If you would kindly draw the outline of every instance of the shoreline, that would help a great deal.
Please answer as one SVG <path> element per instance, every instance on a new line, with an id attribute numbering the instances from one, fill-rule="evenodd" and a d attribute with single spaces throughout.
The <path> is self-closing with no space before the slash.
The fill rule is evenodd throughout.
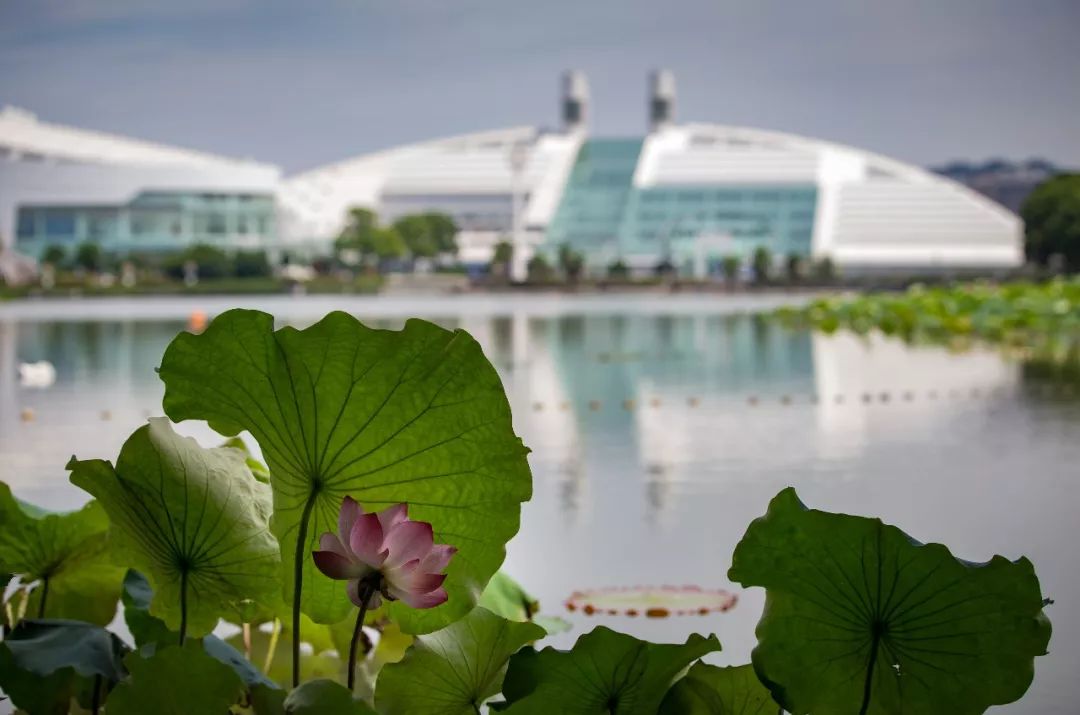
<path id="1" fill-rule="evenodd" d="M 784 307 L 799 307 L 822 295 L 820 290 L 767 290 L 740 292 L 658 292 L 653 291 L 541 292 L 512 290 L 496 292 L 483 291 L 447 294 L 427 293 L 339 294 L 147 295 L 27 298 L 0 302 L 0 320 L 17 321 L 161 320 L 166 319 L 187 320 L 196 311 L 211 317 L 228 309 L 241 307 L 265 310 L 283 319 L 317 318 L 332 310 L 342 310 L 358 316 L 379 318 L 493 316 L 521 315 L 543 317 L 571 315 L 612 315 L 632 307 L 640 314 L 703 315 L 724 315 L 769 311 Z"/>

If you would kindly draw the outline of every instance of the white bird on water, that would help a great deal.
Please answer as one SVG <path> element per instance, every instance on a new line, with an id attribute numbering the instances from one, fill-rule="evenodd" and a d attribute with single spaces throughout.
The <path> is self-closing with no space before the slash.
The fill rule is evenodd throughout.
<path id="1" fill-rule="evenodd" d="M 33 388 L 47 388 L 52 386 L 56 380 L 56 371 L 53 365 L 48 361 L 43 360 L 33 363 L 20 363 L 18 367 L 20 382 L 21 386 Z"/>

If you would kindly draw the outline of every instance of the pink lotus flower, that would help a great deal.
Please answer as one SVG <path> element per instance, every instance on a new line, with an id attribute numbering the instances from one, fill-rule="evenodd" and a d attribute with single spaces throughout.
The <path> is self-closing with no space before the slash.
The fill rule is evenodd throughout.
<path id="1" fill-rule="evenodd" d="M 362 608 L 365 593 L 369 594 L 367 608 L 377 608 L 381 602 L 380 595 L 392 601 L 400 599 L 413 608 L 432 608 L 445 602 L 448 596 L 442 585 L 446 577 L 442 572 L 457 549 L 452 545 L 434 544 L 432 527 L 430 523 L 408 520 L 407 504 L 397 504 L 377 513 L 365 513 L 360 504 L 350 497 L 345 497 L 339 516 L 339 535 L 327 532 L 320 537 L 320 550 L 312 552 L 315 565 L 324 574 L 332 579 L 348 581 L 347 592 L 351 601 Z"/>

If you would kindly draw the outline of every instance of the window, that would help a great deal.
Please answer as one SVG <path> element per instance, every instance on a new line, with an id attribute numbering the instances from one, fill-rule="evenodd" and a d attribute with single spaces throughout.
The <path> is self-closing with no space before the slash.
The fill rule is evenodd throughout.
<path id="1" fill-rule="evenodd" d="M 45 211 L 45 233 L 48 238 L 74 238 L 75 234 L 76 222 L 75 212 L 70 210 L 53 209 Z"/>
<path id="2" fill-rule="evenodd" d="M 18 210 L 17 227 L 17 234 L 18 238 L 33 238 L 36 232 L 35 227 L 35 212 L 31 209 L 21 208 Z"/>

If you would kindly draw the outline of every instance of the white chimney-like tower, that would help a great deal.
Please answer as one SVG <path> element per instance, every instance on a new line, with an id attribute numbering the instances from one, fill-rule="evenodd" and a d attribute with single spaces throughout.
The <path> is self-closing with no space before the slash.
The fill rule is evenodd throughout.
<path id="1" fill-rule="evenodd" d="M 674 74 L 668 70 L 660 69 L 652 72 L 650 76 L 649 101 L 648 107 L 650 131 L 656 132 L 675 122 L 676 87 Z"/>
<path id="2" fill-rule="evenodd" d="M 561 113 L 564 131 L 573 132 L 585 129 L 588 120 L 589 106 L 589 88 L 587 79 L 583 72 L 576 70 L 569 70 L 564 73 L 562 87 L 562 100 Z"/>

